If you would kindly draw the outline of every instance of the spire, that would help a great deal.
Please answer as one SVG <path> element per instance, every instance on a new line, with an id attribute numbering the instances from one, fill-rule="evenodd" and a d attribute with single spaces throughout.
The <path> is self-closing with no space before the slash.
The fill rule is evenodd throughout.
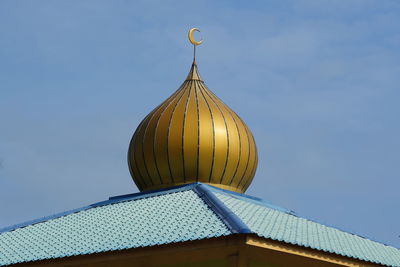
<path id="1" fill-rule="evenodd" d="M 186 81 L 192 80 L 196 80 L 203 81 L 198 71 L 197 65 L 195 61 L 193 61 L 191 68 L 188 75 L 186 79 Z"/>
<path id="2" fill-rule="evenodd" d="M 193 62 L 189 73 L 186 79 L 186 81 L 193 80 L 197 80 L 202 81 L 202 80 L 198 71 L 196 61 L 196 46 L 197 46 L 203 43 L 203 39 L 199 40 L 201 41 L 196 41 L 194 37 L 194 32 L 199 32 L 201 31 L 197 28 L 191 28 L 188 33 L 188 37 L 189 41 L 193 44 Z"/>

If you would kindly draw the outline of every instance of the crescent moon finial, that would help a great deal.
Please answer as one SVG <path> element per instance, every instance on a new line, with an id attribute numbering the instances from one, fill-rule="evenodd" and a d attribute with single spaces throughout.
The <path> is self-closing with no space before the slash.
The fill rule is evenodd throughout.
<path id="1" fill-rule="evenodd" d="M 197 46 L 203 43 L 203 39 L 199 40 L 201 41 L 196 41 L 194 38 L 194 32 L 199 32 L 201 31 L 197 28 L 193 28 L 189 30 L 188 37 L 190 42 L 195 46 Z"/>

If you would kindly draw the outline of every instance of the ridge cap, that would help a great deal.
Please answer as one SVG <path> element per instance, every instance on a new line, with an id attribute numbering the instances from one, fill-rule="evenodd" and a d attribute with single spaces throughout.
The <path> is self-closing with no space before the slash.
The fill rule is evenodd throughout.
<path id="1" fill-rule="evenodd" d="M 201 183 L 197 183 L 192 189 L 205 203 L 222 221 L 233 234 L 248 234 L 253 233 L 247 225 L 230 209 L 220 200 L 218 198 L 205 184 Z"/>
<path id="2" fill-rule="evenodd" d="M 274 204 L 267 200 L 242 193 L 237 192 L 224 189 L 220 188 L 207 184 L 205 184 L 206 187 L 210 187 L 210 190 L 215 191 L 222 194 L 227 195 L 234 198 L 254 204 L 266 207 L 282 212 L 292 215 L 297 216 L 296 212 L 287 208 L 278 206 Z"/>

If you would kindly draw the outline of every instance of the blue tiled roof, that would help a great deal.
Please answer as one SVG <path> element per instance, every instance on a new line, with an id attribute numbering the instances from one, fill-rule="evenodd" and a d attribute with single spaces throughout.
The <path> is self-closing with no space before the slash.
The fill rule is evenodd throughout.
<path id="1" fill-rule="evenodd" d="M 400 250 L 374 241 L 330 227 L 287 213 L 276 210 L 261 204 L 251 203 L 245 200 L 237 198 L 231 195 L 215 192 L 218 198 L 249 227 L 250 231 L 257 234 L 258 236 L 301 246 L 307 247 L 332 253 L 357 259 L 390 266 L 400 266 Z"/>
<path id="2" fill-rule="evenodd" d="M 139 198 L 113 200 L 103 205 L 96 204 L 94 207 L 77 212 L 6 232 L 0 234 L 0 265 L 4 265 L 21 262 L 78 255 L 140 247 L 216 237 L 230 234 L 229 229 L 199 197 L 196 193 L 190 190 L 185 190 L 149 197 L 143 195 Z"/>
<path id="3" fill-rule="evenodd" d="M 311 248 L 389 266 L 400 266 L 400 250 L 395 248 L 307 220 L 296 216 L 289 210 L 277 207 L 260 199 L 216 188 L 198 183 L 153 192 L 133 194 L 110 198 L 109 200 L 78 209 L 0 230 L 0 266 L 16 263 L 126 249 L 217 237 L 240 233 L 252 233 L 262 237 Z"/>

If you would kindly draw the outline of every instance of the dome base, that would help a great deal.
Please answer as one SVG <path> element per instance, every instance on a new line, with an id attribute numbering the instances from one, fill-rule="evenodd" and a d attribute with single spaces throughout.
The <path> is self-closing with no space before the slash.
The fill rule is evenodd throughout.
<path id="1" fill-rule="evenodd" d="M 195 181 L 190 181 L 179 183 L 175 183 L 158 185 L 150 187 L 148 187 L 144 190 L 140 192 L 152 191 L 169 188 L 170 187 L 174 187 L 182 185 L 194 183 L 199 181 L 193 180 Z M 226 190 L 235 192 L 240 193 L 244 193 L 245 191 L 245 189 L 238 188 L 234 186 L 229 186 L 221 184 L 212 183 L 206 182 L 202 182 L 203 184 L 207 184 L 216 187 Z"/>

